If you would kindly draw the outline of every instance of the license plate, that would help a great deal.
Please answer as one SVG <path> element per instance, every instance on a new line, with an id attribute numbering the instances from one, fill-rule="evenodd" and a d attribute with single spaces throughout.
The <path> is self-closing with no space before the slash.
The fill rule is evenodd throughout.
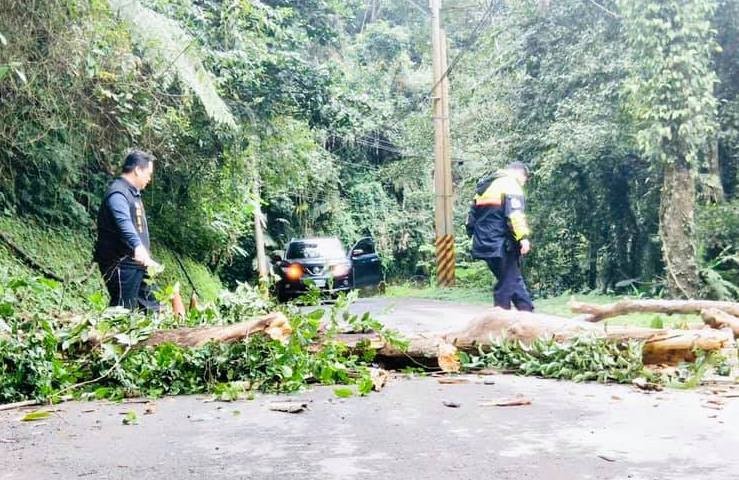
<path id="1" fill-rule="evenodd" d="M 326 286 L 326 280 L 324 279 L 315 279 L 314 282 L 315 286 L 319 288 L 322 288 Z"/>

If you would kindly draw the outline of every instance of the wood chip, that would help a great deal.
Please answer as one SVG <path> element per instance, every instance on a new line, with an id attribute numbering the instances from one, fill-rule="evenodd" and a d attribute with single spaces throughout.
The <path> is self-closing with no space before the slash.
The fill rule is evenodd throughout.
<path id="1" fill-rule="evenodd" d="M 443 372 L 455 373 L 461 371 L 461 362 L 460 362 L 457 348 L 453 345 L 448 343 L 441 343 L 438 348 L 438 355 L 437 357 L 439 366 Z"/>
<path id="2" fill-rule="evenodd" d="M 499 399 L 491 401 L 485 402 L 481 402 L 478 406 L 497 406 L 501 407 L 516 406 L 520 406 L 531 405 L 532 401 L 526 397 L 521 396 L 507 399 Z"/>
<path id="3" fill-rule="evenodd" d="M 377 368 L 370 368 L 370 375 L 373 385 L 373 391 L 380 391 L 385 385 L 389 377 L 389 373 L 385 370 Z"/>
<path id="4" fill-rule="evenodd" d="M 286 401 L 282 402 L 271 402 L 269 405 L 269 410 L 282 412 L 294 414 L 296 413 L 300 413 L 306 410 L 308 405 L 304 402 L 297 402 Z"/>
<path id="5" fill-rule="evenodd" d="M 470 383 L 469 379 L 457 377 L 441 377 L 437 379 L 437 382 L 441 384 L 468 384 Z"/>

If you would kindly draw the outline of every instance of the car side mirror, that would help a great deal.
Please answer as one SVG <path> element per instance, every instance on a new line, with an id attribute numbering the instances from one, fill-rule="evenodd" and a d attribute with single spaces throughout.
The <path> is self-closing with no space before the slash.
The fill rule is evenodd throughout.
<path id="1" fill-rule="evenodd" d="M 365 253 L 363 249 L 361 249 L 357 248 L 357 249 L 352 250 L 351 255 L 353 257 L 357 257 L 362 255 Z"/>

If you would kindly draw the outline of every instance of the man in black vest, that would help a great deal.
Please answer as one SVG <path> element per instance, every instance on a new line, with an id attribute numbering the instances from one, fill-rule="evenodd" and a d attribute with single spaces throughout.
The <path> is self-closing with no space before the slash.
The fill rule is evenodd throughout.
<path id="1" fill-rule="evenodd" d="M 98 235 L 94 252 L 94 261 L 98 264 L 110 296 L 110 306 L 120 306 L 133 310 L 159 311 L 160 306 L 153 296 L 149 285 L 144 281 L 147 277 L 147 268 L 159 266 L 151 257 L 148 226 L 140 192 L 150 183 L 153 173 L 153 155 L 135 149 L 126 156 L 122 170 L 122 174 L 109 185 L 98 214 Z"/>

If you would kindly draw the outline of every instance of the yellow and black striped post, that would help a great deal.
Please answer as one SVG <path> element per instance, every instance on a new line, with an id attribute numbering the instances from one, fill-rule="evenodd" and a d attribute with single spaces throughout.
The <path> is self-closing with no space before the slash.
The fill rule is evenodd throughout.
<path id="1" fill-rule="evenodd" d="M 455 250 L 454 237 L 451 235 L 444 235 L 436 238 L 437 274 L 437 283 L 441 286 L 453 286 L 455 282 Z"/>
<path id="2" fill-rule="evenodd" d="M 445 33 L 441 26 L 441 0 L 428 0 L 431 13 L 431 23 L 433 62 L 433 92 L 434 154 L 435 226 L 436 238 L 437 284 L 441 286 L 453 286 L 455 279 L 455 264 L 453 210 L 453 184 L 452 180 L 449 102 L 449 83 L 447 59 L 447 42 Z"/>

